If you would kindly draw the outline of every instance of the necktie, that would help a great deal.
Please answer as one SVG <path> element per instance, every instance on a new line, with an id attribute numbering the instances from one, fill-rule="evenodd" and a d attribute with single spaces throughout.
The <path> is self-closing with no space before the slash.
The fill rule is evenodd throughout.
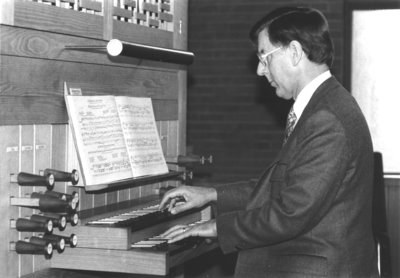
<path id="1" fill-rule="evenodd" d="M 287 141 L 294 128 L 297 118 L 292 106 L 290 110 L 288 115 L 286 124 L 285 133 L 283 144 L 284 146 Z"/>

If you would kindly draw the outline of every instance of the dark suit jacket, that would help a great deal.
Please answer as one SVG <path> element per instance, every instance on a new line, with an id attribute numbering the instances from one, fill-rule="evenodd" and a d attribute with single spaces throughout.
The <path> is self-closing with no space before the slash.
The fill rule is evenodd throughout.
<path id="1" fill-rule="evenodd" d="M 377 262 L 371 226 L 371 210 L 373 162 L 373 152 L 369 130 L 364 117 L 355 100 L 332 76 L 319 86 L 305 109 L 289 139 L 279 154 L 277 160 L 267 169 L 256 183 L 217 187 L 218 201 L 216 207 L 218 240 L 224 253 L 239 252 L 235 273 L 236 277 L 373 277 L 377 275 Z"/>

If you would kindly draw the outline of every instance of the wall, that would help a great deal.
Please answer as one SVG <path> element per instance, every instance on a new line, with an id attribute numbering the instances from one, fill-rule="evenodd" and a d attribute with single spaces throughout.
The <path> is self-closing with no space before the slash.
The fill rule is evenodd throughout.
<path id="1" fill-rule="evenodd" d="M 281 145 L 286 116 L 291 104 L 277 97 L 265 78 L 256 76 L 257 59 L 255 51 L 248 38 L 248 32 L 252 25 L 269 10 L 284 5 L 305 5 L 320 9 L 325 13 L 330 23 L 336 51 L 333 73 L 341 80 L 342 74 L 343 22 L 343 1 L 332 0 L 318 1 L 314 0 L 302 1 L 228 0 L 205 0 L 201 1 L 190 1 L 189 10 L 189 49 L 195 53 L 195 63 L 189 68 L 188 85 L 188 145 L 193 146 L 195 152 L 201 154 L 212 154 L 214 159 L 212 167 L 212 180 L 219 181 L 245 179 L 257 176 L 275 156 Z"/>

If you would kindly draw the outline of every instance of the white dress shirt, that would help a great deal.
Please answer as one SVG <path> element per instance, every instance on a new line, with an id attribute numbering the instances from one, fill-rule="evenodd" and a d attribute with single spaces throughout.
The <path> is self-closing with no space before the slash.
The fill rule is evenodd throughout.
<path id="1" fill-rule="evenodd" d="M 295 125 L 296 125 L 302 114 L 304 110 L 314 93 L 321 84 L 325 81 L 332 76 L 329 70 L 324 72 L 315 78 L 302 89 L 295 100 L 294 104 L 293 105 L 293 109 L 296 115 L 297 121 L 296 119 Z"/>

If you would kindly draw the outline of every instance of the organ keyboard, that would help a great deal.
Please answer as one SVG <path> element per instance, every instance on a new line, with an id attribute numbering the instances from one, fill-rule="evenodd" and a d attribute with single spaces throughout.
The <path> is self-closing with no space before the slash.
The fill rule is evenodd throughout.
<path id="1" fill-rule="evenodd" d="M 64 251 L 63 255 L 52 258 L 51 267 L 71 269 L 158 275 L 167 275 L 170 269 L 217 247 L 216 243 L 206 243 L 202 238 L 188 238 L 172 244 L 168 244 L 166 239 L 162 239 L 159 235 L 171 227 L 179 224 L 192 225 L 210 219 L 210 208 L 205 208 L 178 215 L 173 215 L 166 211 L 158 211 L 158 205 L 160 200 L 158 195 L 123 202 L 99 208 L 91 209 L 79 212 L 80 224 L 72 228 L 68 226 L 64 232 L 76 234 L 79 239 L 78 248 L 69 248 Z"/>
<path id="2" fill-rule="evenodd" d="M 113 216 L 90 221 L 86 224 L 91 225 L 105 226 L 126 227 L 130 226 L 133 228 L 137 227 L 136 222 L 142 229 L 144 225 L 148 225 L 149 221 L 163 220 L 168 217 L 168 212 L 164 211 L 158 211 L 158 204 L 154 204 L 156 205 L 152 205 L 139 209 L 137 209 Z"/>

